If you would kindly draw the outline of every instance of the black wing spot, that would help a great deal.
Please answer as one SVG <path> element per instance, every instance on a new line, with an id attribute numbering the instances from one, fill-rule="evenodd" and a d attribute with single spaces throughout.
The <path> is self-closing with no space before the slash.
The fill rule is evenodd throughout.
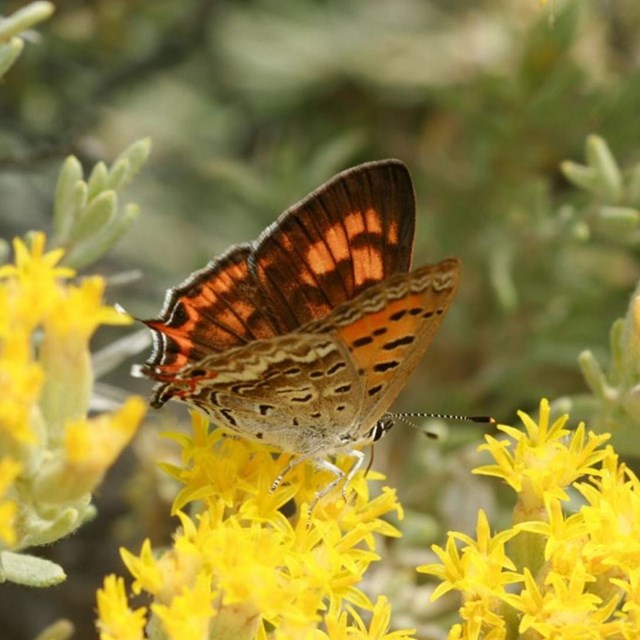
<path id="1" fill-rule="evenodd" d="M 328 376 L 332 376 L 333 375 L 342 369 L 346 367 L 346 363 L 344 361 L 340 361 L 330 367 L 326 372 L 327 377 Z"/>
<path id="2" fill-rule="evenodd" d="M 411 309 L 407 312 L 412 316 L 416 316 L 419 315 L 423 313 L 423 308 L 419 307 L 415 307 Z"/>
<path id="3" fill-rule="evenodd" d="M 291 376 L 296 376 L 300 374 L 302 370 L 298 367 L 292 367 L 282 372 L 284 374 L 282 375 Z"/>
<path id="4" fill-rule="evenodd" d="M 220 409 L 220 413 L 225 417 L 228 423 L 234 426 L 237 426 L 237 422 L 233 416 L 233 414 L 231 410 L 227 409 Z"/>
<path id="5" fill-rule="evenodd" d="M 324 372 L 320 370 L 316 370 L 309 373 L 309 378 L 314 379 L 320 378 L 323 377 L 324 373 Z"/>
<path id="6" fill-rule="evenodd" d="M 390 351 L 402 346 L 407 346 L 411 344 L 415 341 L 415 335 L 409 335 L 402 337 L 384 344 L 382 348 L 385 350 Z"/>
<path id="7" fill-rule="evenodd" d="M 339 405 L 337 406 L 336 407 L 336 411 L 340 412 L 345 410 L 346 409 L 346 405 Z"/>
<path id="8" fill-rule="evenodd" d="M 260 440 L 264 437 L 262 432 L 257 432 L 255 435 L 256 438 Z"/>
<path id="9" fill-rule="evenodd" d="M 307 395 L 297 397 L 293 397 L 289 400 L 292 402 L 303 403 L 305 403 L 311 400 L 313 396 L 312 395 L 311 393 L 305 394 Z"/>
<path id="10" fill-rule="evenodd" d="M 202 369 L 193 369 L 189 371 L 190 376 L 197 377 L 202 377 L 206 375 L 206 370 Z"/>
<path id="11" fill-rule="evenodd" d="M 348 393 L 352 388 L 351 384 L 344 384 L 334 389 L 334 393 L 339 394 L 344 393 Z"/>
<path id="12" fill-rule="evenodd" d="M 239 383 L 231 386 L 231 392 L 238 395 L 242 394 L 246 391 L 255 389 L 255 384 L 251 383 L 252 384 L 243 383 Z"/>
<path id="13" fill-rule="evenodd" d="M 427 319 L 433 316 L 434 315 L 434 311 L 426 311 L 422 316 L 422 317 Z"/>
<path id="14" fill-rule="evenodd" d="M 352 346 L 355 348 L 357 348 L 371 344 L 373 342 L 373 338 L 370 336 L 364 336 L 362 337 L 357 339 L 353 341 Z"/>
<path id="15" fill-rule="evenodd" d="M 276 408 L 272 405 L 266 404 L 260 404 L 259 407 L 259 411 L 260 415 L 265 416 L 271 411 Z"/>
<path id="16" fill-rule="evenodd" d="M 404 317 L 407 313 L 407 309 L 402 309 L 396 312 L 395 312 L 388 317 L 392 321 L 398 321 Z"/>
<path id="17" fill-rule="evenodd" d="M 372 387 L 368 389 L 368 395 L 372 397 L 373 396 L 380 392 L 384 385 L 380 384 Z"/>
<path id="18" fill-rule="evenodd" d="M 383 373 L 389 370 L 396 368 L 400 363 L 394 360 L 395 361 L 388 361 L 375 364 L 373 368 L 375 372 Z"/>
<path id="19" fill-rule="evenodd" d="M 388 328 L 386 327 L 380 327 L 378 328 L 377 328 L 372 332 L 373 336 L 379 336 L 383 335 L 388 332 Z"/>
<path id="20" fill-rule="evenodd" d="M 311 414 L 310 413 L 310 417 L 314 419 L 318 419 L 322 417 L 322 413 L 320 412 L 315 412 Z"/>

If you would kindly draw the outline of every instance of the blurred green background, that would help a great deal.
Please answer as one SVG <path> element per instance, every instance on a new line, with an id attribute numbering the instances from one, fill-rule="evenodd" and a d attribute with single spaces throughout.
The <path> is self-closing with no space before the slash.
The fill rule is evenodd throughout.
<path id="1" fill-rule="evenodd" d="M 389 0 L 279 1 L 61 0 L 54 16 L 30 35 L 26 50 L 0 86 L 0 235 L 6 239 L 32 229 L 51 230 L 51 206 L 56 177 L 64 157 L 74 153 L 88 169 L 99 160 L 111 160 L 136 138 L 152 137 L 152 158 L 125 194 L 143 210 L 130 232 L 107 257 L 87 270 L 114 278 L 108 297 L 140 318 L 158 314 L 166 290 L 235 242 L 251 240 L 283 210 L 340 170 L 363 161 L 392 157 L 404 160 L 413 175 L 418 203 L 416 266 L 455 254 L 463 261 L 463 280 L 458 298 L 433 346 L 397 404 L 397 409 L 492 415 L 502 422 L 515 422 L 515 409 L 535 410 L 540 399 L 583 393 L 586 388 L 577 364 L 578 353 L 589 348 L 606 363 L 610 325 L 623 315 L 639 274 L 637 243 L 590 225 L 598 200 L 565 181 L 559 163 L 567 158 L 582 162 L 587 134 L 603 136 L 623 168 L 640 160 L 640 39 L 640 5 L 633 0 L 536 2 Z M 392 596 L 400 625 L 420 627 L 419 637 L 440 637 L 448 603 L 427 603 L 428 585 L 419 585 L 413 571 L 445 529 L 473 526 L 478 505 L 497 511 L 492 482 L 468 476 L 483 429 L 433 425 L 443 435 L 435 445 L 400 425 L 376 449 L 375 467 L 385 471 L 407 509 L 406 538 L 389 548 L 369 588 Z M 98 501 L 101 516 L 82 533 L 46 551 L 65 566 L 70 580 L 55 590 L 36 592 L 13 587 L 0 600 L 0 636 L 8 640 L 33 638 L 44 625 L 65 614 L 79 625 L 78 638 L 91 637 L 95 590 L 105 572 L 122 569 L 116 554 L 119 543 L 136 547 L 146 535 L 161 543 L 175 526 L 166 515 L 170 498 L 153 464 L 172 455 L 169 446 L 145 433 L 112 473 Z M 128 377 L 129 361 L 102 380 L 104 393 L 148 392 L 151 384 Z M 149 424 L 167 425 L 186 414 L 180 407 L 150 416 Z M 123 335 L 123 329 L 101 331 L 96 349 Z M 9 13 L 28 3 L 4 1 L 0 11 Z"/>

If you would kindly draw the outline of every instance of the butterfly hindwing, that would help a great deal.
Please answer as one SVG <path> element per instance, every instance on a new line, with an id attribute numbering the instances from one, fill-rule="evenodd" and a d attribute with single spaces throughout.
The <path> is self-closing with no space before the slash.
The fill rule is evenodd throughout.
<path id="1" fill-rule="evenodd" d="M 458 259 L 448 259 L 436 264 L 424 266 L 408 274 L 398 274 L 378 285 L 372 286 L 351 303 L 336 308 L 328 317 L 305 328 L 309 331 L 333 334 L 344 343 L 350 354 L 355 369 L 363 382 L 363 401 L 358 430 L 361 437 L 368 433 L 395 400 L 409 377 L 425 353 L 455 296 L 460 276 L 460 267 Z"/>
<path id="2" fill-rule="evenodd" d="M 183 370 L 170 382 L 159 385 L 153 403 L 159 406 L 174 396 L 196 406 L 209 415 L 215 423 L 293 453 L 305 453 L 341 445 L 341 436 L 355 430 L 362 406 L 363 388 L 349 353 L 341 342 L 328 335 L 291 333 L 286 335 L 259 341 L 219 354 L 214 354 Z"/>

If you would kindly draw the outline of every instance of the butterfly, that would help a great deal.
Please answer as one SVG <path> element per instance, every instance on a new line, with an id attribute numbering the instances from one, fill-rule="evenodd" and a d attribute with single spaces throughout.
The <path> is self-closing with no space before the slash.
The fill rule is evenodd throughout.
<path id="1" fill-rule="evenodd" d="M 157 382 L 150 404 L 158 408 L 173 397 L 205 412 L 213 422 L 243 437 L 261 441 L 295 456 L 274 483 L 273 490 L 292 467 L 309 458 L 336 477 L 317 497 L 327 494 L 346 474 L 328 459 L 338 452 L 350 453 L 355 459 L 342 490 L 363 462 L 363 453 L 354 447 L 376 441 L 392 424 L 386 413 L 426 351 L 455 296 L 460 276 L 460 263 L 455 257 L 411 270 L 416 215 L 414 190 L 407 167 L 397 159 L 365 163 L 340 173 L 286 211 L 253 242 L 236 245 L 168 292 L 159 318 L 143 321 L 152 331 L 153 351 L 141 371 Z"/>

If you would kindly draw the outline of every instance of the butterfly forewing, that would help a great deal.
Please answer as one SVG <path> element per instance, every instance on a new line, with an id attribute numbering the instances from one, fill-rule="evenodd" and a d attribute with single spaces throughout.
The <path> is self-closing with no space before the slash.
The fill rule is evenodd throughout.
<path id="1" fill-rule="evenodd" d="M 312 320 L 324 317 L 336 306 L 353 298 L 368 287 L 396 273 L 408 271 L 410 267 L 415 221 L 415 202 L 412 184 L 406 167 L 398 161 L 384 161 L 366 164 L 340 174 L 282 215 L 259 239 L 252 261 L 256 275 L 268 298 L 276 300 L 284 330 L 293 330 Z"/>
<path id="2" fill-rule="evenodd" d="M 155 349 L 143 368 L 144 374 L 161 381 L 168 380 L 185 365 L 196 362 L 210 354 L 295 330 L 308 321 L 324 317 L 336 306 L 355 297 L 359 292 L 397 272 L 407 272 L 410 266 L 415 224 L 415 201 L 411 179 L 405 166 L 395 159 L 365 164 L 343 172 L 282 214 L 254 243 L 237 246 L 192 275 L 182 284 L 168 292 L 160 317 L 145 322 L 152 330 Z"/>
<path id="3" fill-rule="evenodd" d="M 252 250 L 250 245 L 239 245 L 195 273 L 179 286 L 169 291 L 159 318 L 144 322 L 153 330 L 154 350 L 144 369 L 146 374 L 159 379 L 174 374 L 190 362 L 195 362 L 214 352 L 220 352 L 258 339 L 277 335 L 277 330 L 268 313 L 268 307 L 260 301 L 262 293 L 249 268 L 248 258 Z"/>

